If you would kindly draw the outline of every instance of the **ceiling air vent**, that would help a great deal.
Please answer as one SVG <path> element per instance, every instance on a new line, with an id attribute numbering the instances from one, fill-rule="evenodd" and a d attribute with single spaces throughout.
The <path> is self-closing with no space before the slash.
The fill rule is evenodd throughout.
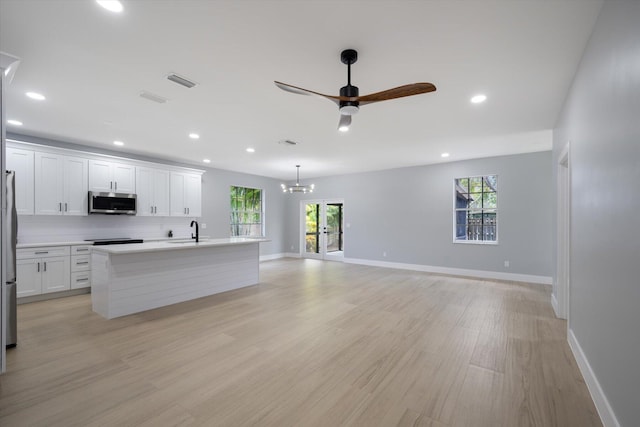
<path id="1" fill-rule="evenodd" d="M 141 97 L 148 100 L 158 103 L 162 104 L 167 102 L 169 100 L 159 95 L 154 94 L 150 92 L 146 91 L 143 90 L 139 95 Z"/>
<path id="2" fill-rule="evenodd" d="M 187 88 L 191 88 L 197 85 L 196 84 L 196 83 L 188 79 L 178 75 L 174 73 L 167 75 L 167 79 L 173 82 L 183 86 Z"/>

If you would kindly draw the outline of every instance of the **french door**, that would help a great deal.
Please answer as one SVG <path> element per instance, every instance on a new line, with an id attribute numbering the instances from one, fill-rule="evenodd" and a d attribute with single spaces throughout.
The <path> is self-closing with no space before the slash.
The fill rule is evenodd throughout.
<path id="1" fill-rule="evenodd" d="M 344 257 L 344 204 L 343 200 L 334 199 L 336 200 L 323 200 L 301 201 L 301 208 L 302 238 L 301 244 L 303 258 L 304 257 L 329 260 L 342 261 Z"/>

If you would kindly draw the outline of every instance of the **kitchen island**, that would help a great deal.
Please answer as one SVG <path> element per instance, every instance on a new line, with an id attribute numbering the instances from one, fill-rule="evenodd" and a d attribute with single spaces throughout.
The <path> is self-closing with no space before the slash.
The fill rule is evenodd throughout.
<path id="1" fill-rule="evenodd" d="M 91 288 L 93 311 L 108 319 L 114 318 L 257 284 L 259 280 L 259 243 L 268 239 L 240 238 L 227 239 L 208 239 L 197 243 L 192 240 L 167 241 L 120 245 L 93 246 L 91 258 L 92 284 Z"/>

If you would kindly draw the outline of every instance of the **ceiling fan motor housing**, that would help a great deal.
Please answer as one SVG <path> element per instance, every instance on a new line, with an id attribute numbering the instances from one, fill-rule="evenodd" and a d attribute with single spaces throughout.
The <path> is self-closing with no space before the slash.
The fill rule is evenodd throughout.
<path id="1" fill-rule="evenodd" d="M 357 113 L 359 110 L 359 101 L 340 101 L 339 104 L 341 114 L 350 115 Z M 340 97 L 359 97 L 359 91 L 358 87 L 349 84 L 340 88 Z"/>

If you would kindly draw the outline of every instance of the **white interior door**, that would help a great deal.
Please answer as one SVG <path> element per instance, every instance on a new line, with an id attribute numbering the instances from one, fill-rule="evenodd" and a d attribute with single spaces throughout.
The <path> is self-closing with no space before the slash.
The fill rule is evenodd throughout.
<path id="1" fill-rule="evenodd" d="M 301 243 L 302 253 L 303 257 L 338 261 L 342 261 L 344 257 L 344 200 L 314 200 L 301 202 L 302 236 Z"/>

